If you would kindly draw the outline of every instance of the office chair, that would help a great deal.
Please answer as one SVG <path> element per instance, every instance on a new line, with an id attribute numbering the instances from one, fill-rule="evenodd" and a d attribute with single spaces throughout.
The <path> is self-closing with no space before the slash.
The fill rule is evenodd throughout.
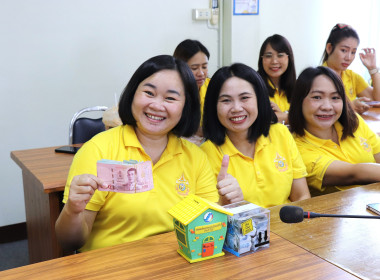
<path id="1" fill-rule="evenodd" d="M 96 134 L 105 130 L 105 127 L 102 121 L 102 118 L 98 118 L 96 119 L 83 117 L 79 118 L 83 113 L 95 111 L 104 111 L 109 108 L 105 106 L 96 106 L 94 107 L 88 107 L 81 110 L 75 113 L 70 123 L 69 132 L 69 145 L 73 144 L 84 143 L 91 139 Z"/>

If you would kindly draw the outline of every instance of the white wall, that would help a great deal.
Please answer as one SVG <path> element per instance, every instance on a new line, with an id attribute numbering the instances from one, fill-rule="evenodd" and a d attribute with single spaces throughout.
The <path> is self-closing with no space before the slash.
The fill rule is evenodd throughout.
<path id="1" fill-rule="evenodd" d="M 291 44 L 294 52 L 297 74 L 307 67 L 320 65 L 321 59 L 327 38 L 333 26 L 337 23 L 347 23 L 357 30 L 361 41 L 358 49 L 369 46 L 374 47 L 380 52 L 380 1 L 374 0 L 364 0 L 360 1 L 352 0 L 292 0 L 288 1 L 278 0 L 259 0 L 259 15 L 232 16 L 232 0 L 224 0 L 226 19 L 231 18 L 231 25 L 225 28 L 224 33 L 231 31 L 231 34 L 224 34 L 225 38 L 231 36 L 231 51 L 227 50 L 224 59 L 224 65 L 233 62 L 243 62 L 256 69 L 261 45 L 266 38 L 276 33 L 285 36 Z M 369 75 L 357 56 L 351 68 L 369 79 Z M 380 62 L 378 58 L 378 67 Z"/>
<path id="2" fill-rule="evenodd" d="M 0 0 L 0 91 L 2 108 L 0 112 L 0 129 L 1 133 L 0 158 L 1 191 L 0 202 L 0 226 L 17 223 L 25 221 L 25 214 L 21 170 L 10 158 L 10 151 L 17 150 L 68 144 L 68 125 L 74 113 L 84 107 L 95 105 L 111 106 L 114 102 L 114 93 L 120 93 L 133 73 L 142 62 L 152 56 L 160 54 L 172 54 L 177 44 L 187 38 L 198 39 L 206 45 L 212 55 L 210 62 L 211 71 L 215 71 L 217 66 L 217 31 L 208 29 L 205 22 L 193 22 L 191 12 L 193 8 L 208 8 L 209 0 L 160 0 L 142 1 L 120 0 L 69 0 L 61 1 L 39 0 L 24 1 L 20 0 Z"/>
<path id="3" fill-rule="evenodd" d="M 217 68 L 218 48 L 218 35 L 216 31 L 208 29 L 205 22 L 193 22 L 190 11 L 194 8 L 207 8 L 210 0 L 157 0 L 143 1 L 121 0 L 68 0 L 62 1 L 40 0 L 0 0 L 0 91 L 2 104 L 0 127 L 2 133 L 0 151 L 0 173 L 2 180 L 0 187 L 0 227 L 25 221 L 25 214 L 21 170 L 10 158 L 10 151 L 24 149 L 62 145 L 68 143 L 68 124 L 73 114 L 81 108 L 94 105 L 113 105 L 115 92 L 119 94 L 136 68 L 149 57 L 159 54 L 171 54 L 178 43 L 186 38 L 198 39 L 206 45 L 211 53 L 210 68 L 211 75 Z M 298 73 L 307 66 L 319 64 L 327 37 L 332 27 L 338 22 L 348 23 L 356 28 L 361 38 L 361 46 L 375 46 L 380 53 L 380 31 L 374 32 L 372 28 L 380 26 L 378 14 L 380 4 L 375 0 L 288 0 L 260 0 L 259 16 L 232 16 L 232 0 L 224 0 L 223 5 L 226 9 L 223 17 L 229 25 L 224 26 L 224 52 L 224 63 L 243 62 L 257 69 L 258 53 L 262 43 L 270 34 L 279 33 L 288 38 L 294 50 Z M 354 70 L 367 74 L 357 58 Z M 371 19 L 377 21 L 369 25 Z"/>

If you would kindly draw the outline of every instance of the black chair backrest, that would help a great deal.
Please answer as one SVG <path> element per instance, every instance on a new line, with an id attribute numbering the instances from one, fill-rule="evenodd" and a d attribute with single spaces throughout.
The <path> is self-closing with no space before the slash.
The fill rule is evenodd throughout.
<path id="1" fill-rule="evenodd" d="M 91 139 L 92 137 L 100 132 L 105 131 L 105 127 L 102 121 L 102 118 L 95 119 L 89 118 L 78 118 L 74 123 L 73 128 L 72 137 L 72 144 L 84 143 Z"/>

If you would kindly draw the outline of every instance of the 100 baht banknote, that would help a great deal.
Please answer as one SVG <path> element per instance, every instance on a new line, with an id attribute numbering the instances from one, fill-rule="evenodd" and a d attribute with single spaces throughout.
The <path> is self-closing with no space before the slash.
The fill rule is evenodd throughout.
<path id="1" fill-rule="evenodd" d="M 153 189 L 152 163 L 149 161 L 144 162 L 130 161 L 121 162 L 117 161 L 105 160 L 101 160 L 97 162 L 97 176 L 103 180 L 107 184 L 107 188 L 101 187 L 98 188 L 99 191 L 107 191 L 123 193 L 136 193 L 148 191 Z"/>

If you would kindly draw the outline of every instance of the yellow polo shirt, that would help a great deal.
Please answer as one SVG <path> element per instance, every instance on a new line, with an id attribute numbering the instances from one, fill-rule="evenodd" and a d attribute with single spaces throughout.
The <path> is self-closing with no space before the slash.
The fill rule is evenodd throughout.
<path id="1" fill-rule="evenodd" d="M 81 251 L 86 251 L 131 241 L 173 230 L 173 223 L 172 218 L 167 211 L 189 194 L 195 194 L 217 203 L 219 198 L 216 187 L 216 180 L 206 156 L 200 148 L 185 140 L 169 134 L 169 141 L 160 159 L 152 168 L 154 188 L 149 191 L 132 194 L 96 191 L 87 205 L 86 209 L 98 212 L 89 237 Z M 121 161 L 126 160 L 151 161 L 150 157 L 146 154 L 138 140 L 133 127 L 126 125 L 113 128 L 97 135 L 84 145 L 75 156 L 69 174 L 65 189 L 63 202 L 67 202 L 69 187 L 73 177 L 80 174 L 97 174 L 96 162 L 101 159 L 105 159 Z"/>
<path id="2" fill-rule="evenodd" d="M 345 89 L 347 95 L 351 101 L 357 98 L 357 95 L 361 93 L 363 91 L 368 87 L 369 87 L 368 83 L 358 74 L 354 72 L 351 70 L 347 70 L 342 72 L 342 79 Z"/>
<path id="3" fill-rule="evenodd" d="M 290 105 L 290 104 L 288 101 L 284 91 L 279 92 L 279 90 L 273 86 L 271 82 L 269 82 L 269 84 L 275 91 L 274 96 L 272 97 L 269 96 L 270 101 L 271 101 L 278 105 L 278 106 L 282 112 L 289 111 Z"/>
<path id="4" fill-rule="evenodd" d="M 368 126 L 359 115 L 359 124 L 358 128 L 355 132 L 353 137 L 349 137 L 342 141 L 340 140 L 338 145 L 330 139 L 327 140 L 316 137 L 305 130 L 305 136 L 301 137 L 295 135 L 295 140 L 307 169 L 308 174 L 307 179 L 308 185 L 322 192 L 327 188 L 322 185 L 323 179 L 327 169 L 332 162 L 336 160 L 343 161 L 354 164 L 361 163 L 375 163 L 374 155 L 380 152 L 380 141 L 378 136 Z M 335 122 L 334 126 L 337 132 L 339 140 L 341 139 L 343 128 L 339 122 Z M 336 187 L 336 189 L 341 190 L 351 188 L 356 186 Z"/>
<path id="5" fill-rule="evenodd" d="M 201 111 L 201 123 L 202 125 L 203 114 L 203 110 L 205 98 L 209 82 L 210 82 L 210 78 L 206 78 L 205 82 L 204 83 L 199 90 L 200 99 Z"/>
<path id="6" fill-rule="evenodd" d="M 284 204 L 290 202 L 289 198 L 293 181 L 295 179 L 301 178 L 306 176 L 306 170 L 299 152 L 292 136 L 285 125 L 277 124 L 271 125 L 268 137 L 261 136 L 256 142 L 254 159 L 243 155 L 233 144 L 227 135 L 224 145 L 217 146 L 208 140 L 201 147 L 207 154 L 216 178 L 220 170 L 223 157 L 226 153 L 230 157 L 228 169 L 228 173 L 236 178 L 244 195 L 244 199 L 250 202 L 263 207 L 269 207 Z"/>
<path id="7" fill-rule="evenodd" d="M 369 85 L 364 79 L 362 76 L 356 73 L 351 70 L 347 69 L 348 70 L 343 71 L 341 76 L 342 82 L 343 82 L 346 94 L 351 101 L 355 100 L 356 99 L 358 94 L 359 94 L 368 87 L 369 87 Z M 328 67 L 326 61 L 325 63 L 324 61 L 323 66 Z"/>

